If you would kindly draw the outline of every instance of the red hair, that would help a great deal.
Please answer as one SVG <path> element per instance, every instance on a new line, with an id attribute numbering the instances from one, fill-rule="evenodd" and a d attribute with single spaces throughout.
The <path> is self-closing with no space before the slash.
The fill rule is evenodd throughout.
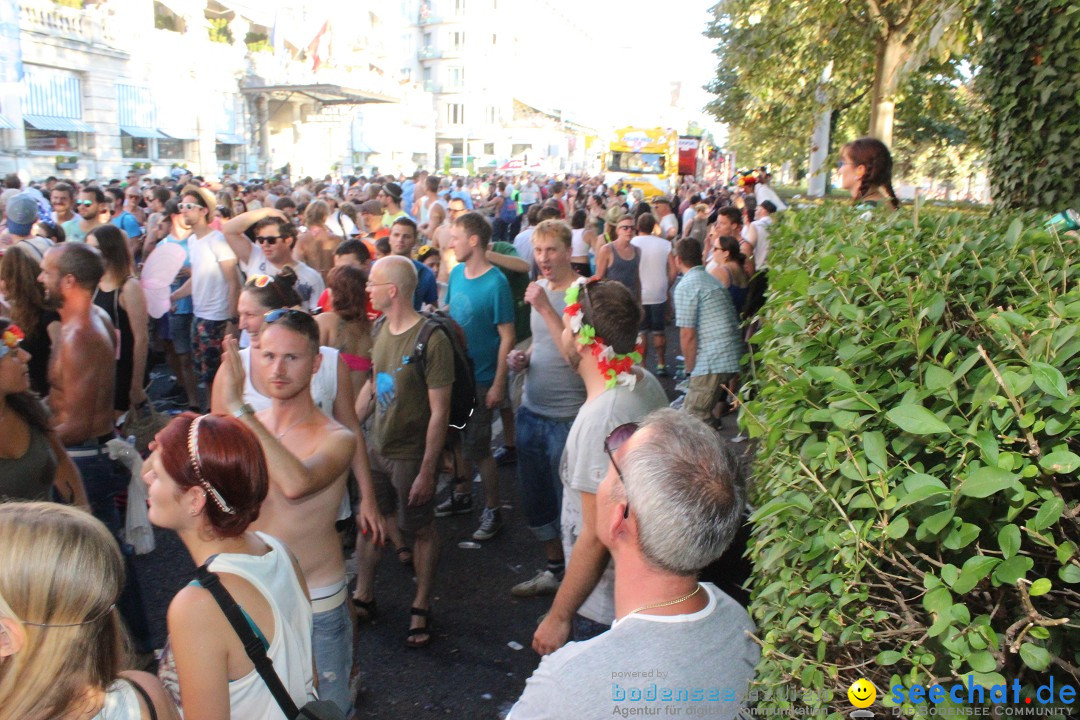
<path id="1" fill-rule="evenodd" d="M 227 514 L 209 497 L 205 505 L 205 512 L 214 531 L 222 537 L 238 537 L 258 518 L 260 507 L 268 492 L 268 472 L 264 453 L 256 435 L 235 417 L 208 415 L 203 418 L 198 429 L 198 459 L 202 477 L 216 489 L 235 514 Z M 188 435 L 191 424 L 199 415 L 187 412 L 176 417 L 159 435 L 158 442 L 163 467 L 182 490 L 202 486 L 193 468 L 188 446 Z"/>
<path id="2" fill-rule="evenodd" d="M 367 275 L 363 270 L 347 265 L 333 267 L 327 277 L 327 283 L 332 293 L 333 303 L 333 309 L 345 322 L 351 322 L 367 318 L 366 311 L 367 296 L 366 291 Z"/>

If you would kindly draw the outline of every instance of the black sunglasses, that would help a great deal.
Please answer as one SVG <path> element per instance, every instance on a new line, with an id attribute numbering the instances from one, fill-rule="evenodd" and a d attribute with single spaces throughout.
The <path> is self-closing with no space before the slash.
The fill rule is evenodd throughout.
<path id="1" fill-rule="evenodd" d="M 626 443 L 634 434 L 639 428 L 639 424 L 635 422 L 630 422 L 618 426 L 610 432 L 604 441 L 604 448 L 605 452 L 609 457 L 625 490 L 626 486 L 625 479 L 614 457 L 614 453 Z M 629 512 L 629 500 L 627 496 L 627 501 L 624 510 L 624 519 L 628 518 Z"/>
<path id="2" fill-rule="evenodd" d="M 283 236 L 256 236 L 255 242 L 260 244 L 275 245 L 278 241 L 283 239 Z"/>
<path id="3" fill-rule="evenodd" d="M 271 324 L 287 316 L 300 318 L 307 317 L 311 316 L 304 311 L 288 308 L 279 308 L 265 313 L 264 320 L 267 324 Z"/>

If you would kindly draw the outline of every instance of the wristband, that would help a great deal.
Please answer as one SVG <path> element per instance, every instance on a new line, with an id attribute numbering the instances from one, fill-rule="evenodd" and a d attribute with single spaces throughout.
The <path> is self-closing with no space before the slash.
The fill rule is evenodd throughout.
<path id="1" fill-rule="evenodd" d="M 255 411 L 251 405 L 245 402 L 246 403 L 242 403 L 238 409 L 232 412 L 233 417 L 238 419 L 248 414 L 253 415 L 255 414 Z"/>

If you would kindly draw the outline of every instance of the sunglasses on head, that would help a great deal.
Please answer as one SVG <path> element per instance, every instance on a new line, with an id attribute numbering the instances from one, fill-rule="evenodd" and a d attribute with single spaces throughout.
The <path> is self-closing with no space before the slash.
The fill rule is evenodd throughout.
<path id="1" fill-rule="evenodd" d="M 0 335 L 0 359 L 5 358 L 11 351 L 17 351 L 21 343 L 25 336 L 22 330 L 16 324 L 9 324 Z"/>
<path id="2" fill-rule="evenodd" d="M 604 439 L 604 448 L 605 452 L 609 457 L 622 485 L 626 486 L 625 479 L 614 457 L 615 452 L 625 444 L 634 434 L 639 428 L 639 424 L 635 422 L 630 422 L 618 426 Z M 629 501 L 627 497 L 627 501 L 624 511 L 623 517 L 628 519 L 629 509 Z"/>
<path id="3" fill-rule="evenodd" d="M 260 288 L 264 288 L 274 280 L 273 276 L 265 275 L 254 275 L 247 279 L 246 285 Z"/>
<path id="4" fill-rule="evenodd" d="M 255 242 L 260 244 L 273 245 L 277 243 L 278 241 L 283 239 L 283 236 L 256 236 Z"/>
<path id="5" fill-rule="evenodd" d="M 271 324 L 285 317 L 298 318 L 309 317 L 308 313 L 303 311 L 289 308 L 279 308 L 265 313 L 264 320 L 267 324 Z"/>

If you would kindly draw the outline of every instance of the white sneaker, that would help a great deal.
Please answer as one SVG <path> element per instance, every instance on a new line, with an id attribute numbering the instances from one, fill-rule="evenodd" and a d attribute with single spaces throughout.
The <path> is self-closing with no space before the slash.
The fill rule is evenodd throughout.
<path id="1" fill-rule="evenodd" d="M 511 591 L 512 595 L 518 597 L 529 597 L 545 595 L 552 595 L 556 593 L 560 586 L 561 582 L 551 571 L 545 569 L 537 573 L 535 577 L 514 586 Z"/>

